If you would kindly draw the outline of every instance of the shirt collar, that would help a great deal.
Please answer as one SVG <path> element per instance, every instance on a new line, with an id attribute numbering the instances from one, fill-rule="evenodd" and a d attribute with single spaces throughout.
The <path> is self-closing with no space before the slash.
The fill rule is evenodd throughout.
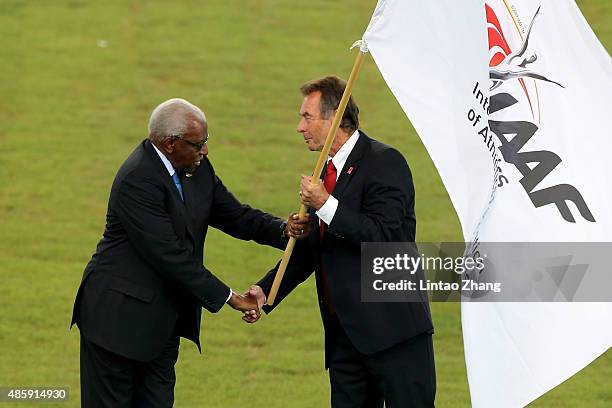
<path id="1" fill-rule="evenodd" d="M 168 159 L 152 142 L 151 144 L 159 156 L 167 170 L 171 177 L 173 176 L 176 171 L 169 160 Z"/>
<path id="2" fill-rule="evenodd" d="M 333 164 L 337 170 L 338 174 L 341 172 L 349 156 L 357 142 L 359 137 L 359 132 L 357 129 L 350 137 L 341 147 L 332 159 Z"/>

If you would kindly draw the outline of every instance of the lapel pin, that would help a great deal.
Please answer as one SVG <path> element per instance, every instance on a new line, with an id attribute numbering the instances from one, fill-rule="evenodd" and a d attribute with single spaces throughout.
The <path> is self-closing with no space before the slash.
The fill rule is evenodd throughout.
<path id="1" fill-rule="evenodd" d="M 352 172 L 354 168 L 352 167 L 354 166 L 350 166 L 347 171 L 347 175 L 348 174 L 350 175 Z"/>

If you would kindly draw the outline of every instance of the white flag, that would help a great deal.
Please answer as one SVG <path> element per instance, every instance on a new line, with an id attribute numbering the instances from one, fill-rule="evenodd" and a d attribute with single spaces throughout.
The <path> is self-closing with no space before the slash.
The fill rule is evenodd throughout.
<path id="1" fill-rule="evenodd" d="M 572 0 L 436 0 L 380 0 L 363 38 L 381 73 L 420 136 L 440 174 L 460 220 L 466 242 L 612 242 L 612 181 L 608 164 L 612 144 L 610 119 L 612 112 L 612 61 Z M 513 407 L 526 405 L 582 369 L 612 345 L 612 303 L 462 303 L 462 320 L 466 359 L 472 404 L 477 407 Z"/>

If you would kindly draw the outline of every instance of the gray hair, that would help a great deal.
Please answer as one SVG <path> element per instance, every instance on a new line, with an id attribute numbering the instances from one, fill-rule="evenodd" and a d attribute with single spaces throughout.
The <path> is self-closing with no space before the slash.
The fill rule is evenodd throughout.
<path id="1" fill-rule="evenodd" d="M 158 105 L 153 111 L 150 117 L 148 127 L 149 135 L 149 139 L 154 142 L 159 142 L 169 136 L 181 136 L 186 132 L 190 120 L 196 120 L 202 123 L 206 123 L 206 117 L 200 108 L 183 99 L 177 98 L 172 98 Z"/>

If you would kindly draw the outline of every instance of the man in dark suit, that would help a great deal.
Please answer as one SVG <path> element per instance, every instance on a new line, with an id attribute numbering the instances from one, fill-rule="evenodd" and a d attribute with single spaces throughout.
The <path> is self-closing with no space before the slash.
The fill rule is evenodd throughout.
<path id="1" fill-rule="evenodd" d="M 434 405 L 435 389 L 435 373 L 432 342 L 433 327 L 427 303 L 366 303 L 361 301 L 360 252 L 362 242 L 414 242 L 415 236 L 414 189 L 410 170 L 405 160 L 397 150 L 370 138 L 359 129 L 358 109 L 351 97 L 332 146 L 322 183 L 313 183 L 311 176 L 302 178 L 300 195 L 304 204 L 310 207 L 311 233 L 305 240 L 298 241 L 278 293 L 274 306 L 263 306 L 264 311 L 269 312 L 315 270 L 318 299 L 325 330 L 325 356 L 331 384 L 331 403 L 334 408 L 378 408 L 385 403 L 387 408 L 430 407 Z M 305 84 L 301 89 L 304 99 L 300 111 L 301 118 L 298 128 L 310 150 L 321 150 L 345 87 L 345 82 L 337 77 L 325 77 Z M 269 293 L 276 271 L 276 267 L 249 291 L 263 304 L 264 294 Z"/>
<path id="2" fill-rule="evenodd" d="M 228 191 L 216 174 L 208 158 L 208 128 L 205 116 L 199 108 L 182 99 L 171 99 L 161 104 L 153 111 L 149 123 L 149 137 L 138 146 L 120 168 L 113 183 L 108 204 L 106 228 L 95 253 L 85 269 L 73 310 L 72 324 L 77 323 L 81 333 L 81 395 L 83 407 L 172 407 L 175 378 L 174 366 L 178 357 L 179 337 L 191 339 L 201 351 L 199 339 L 201 307 L 215 314 L 226 302 L 235 309 L 245 312 L 244 321 L 253 322 L 260 316 L 256 301 L 251 295 L 238 295 L 203 266 L 204 244 L 208 225 L 240 239 L 249 240 L 282 249 L 286 244 L 286 222 L 241 203 Z M 304 221 L 291 219 L 293 230 L 304 229 Z"/>

